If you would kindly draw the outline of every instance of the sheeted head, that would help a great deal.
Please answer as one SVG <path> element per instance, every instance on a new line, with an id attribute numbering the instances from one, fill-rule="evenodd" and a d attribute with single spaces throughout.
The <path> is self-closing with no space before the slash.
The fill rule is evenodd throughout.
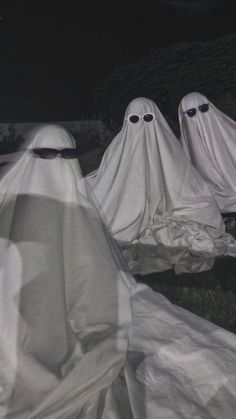
<path id="1" fill-rule="evenodd" d="M 28 138 L 30 147 L 35 147 L 39 148 L 43 147 L 56 148 L 76 148 L 75 140 L 71 134 L 64 128 L 60 126 L 56 125 L 42 125 L 44 126 L 37 127 L 30 131 Z"/>
<path id="2" fill-rule="evenodd" d="M 212 104 L 205 96 L 199 93 L 190 93 L 183 98 L 179 107 L 179 119 L 181 134 L 181 141 L 185 153 L 189 158 L 208 183 L 210 189 L 220 208 L 222 213 L 227 212 L 236 212 L 236 206 L 235 196 L 236 186 L 235 177 L 236 127 L 236 123 Z"/>
<path id="3" fill-rule="evenodd" d="M 139 129 L 142 127 L 150 127 L 154 125 L 157 121 L 163 124 L 165 120 L 155 103 L 150 99 L 144 97 L 140 97 L 131 101 L 128 106 L 125 113 L 124 121 L 124 125 L 129 128 L 134 129 Z"/>
<path id="4" fill-rule="evenodd" d="M 185 96 L 182 100 L 179 107 L 179 115 L 180 119 L 185 118 L 192 118 L 197 119 L 202 116 L 203 117 L 210 111 L 211 105 L 211 104 L 207 98 L 203 95 L 199 93 L 195 92 L 194 92 Z"/>
<path id="5" fill-rule="evenodd" d="M 69 197 L 68 190 L 72 185 L 76 185 L 78 180 L 82 178 L 82 174 L 80 168 L 76 155 L 72 154 L 76 152 L 76 146 L 74 138 L 65 128 L 55 125 L 42 125 L 32 129 L 28 134 L 24 146 L 25 151 L 23 155 L 2 180 L 1 184 L 2 189 L 16 191 L 26 194 L 38 194 L 47 196 L 51 196 L 62 201 L 69 200 L 76 200 L 75 194 Z"/>

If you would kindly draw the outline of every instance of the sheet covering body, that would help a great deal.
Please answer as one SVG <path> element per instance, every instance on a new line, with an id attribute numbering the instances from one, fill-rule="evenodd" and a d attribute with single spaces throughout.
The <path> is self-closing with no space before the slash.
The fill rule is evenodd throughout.
<path id="1" fill-rule="evenodd" d="M 60 149 L 76 147 L 73 138 L 61 127 L 47 126 L 35 131 L 24 155 L 0 182 L 1 279 L 0 330 L 1 341 L 0 390 L 2 406 L 0 417 L 23 419 L 34 418 L 73 418 L 82 415 L 83 410 L 95 402 L 97 394 L 113 382 L 125 360 L 127 347 L 127 332 L 131 317 L 130 298 L 125 275 L 121 272 L 113 255 L 112 245 L 106 235 L 98 214 L 83 194 L 82 186 L 78 186 L 82 176 L 77 159 L 68 160 L 60 157 L 48 160 L 33 156 L 31 149 L 46 147 Z"/>
<path id="2" fill-rule="evenodd" d="M 181 131 L 181 143 L 186 154 L 204 178 L 217 202 L 222 213 L 227 213 L 236 212 L 236 122 L 231 119 L 212 104 L 203 94 L 193 92 L 187 95 L 182 100 L 179 107 L 179 119 Z M 186 110 L 194 108 L 197 110 L 196 114 L 192 117 L 187 116 Z M 208 112 L 201 112 L 198 107 L 203 104 L 208 104 L 209 108 Z"/>
<path id="3" fill-rule="evenodd" d="M 114 139 L 106 150 L 96 175 L 86 177 L 92 191 L 91 199 L 103 214 L 104 218 L 112 233 L 122 249 L 132 272 L 142 274 L 174 268 L 177 273 L 188 272 L 196 272 L 209 269 L 213 266 L 215 256 L 229 252 L 235 253 L 235 245 L 230 236 L 223 236 L 225 231 L 223 221 L 218 207 L 210 192 L 206 183 L 185 155 L 180 144 L 156 105 L 151 100 L 144 98 L 139 98 L 132 101 L 127 108 L 122 129 Z M 136 116 L 137 122 L 132 122 L 132 116 Z"/>

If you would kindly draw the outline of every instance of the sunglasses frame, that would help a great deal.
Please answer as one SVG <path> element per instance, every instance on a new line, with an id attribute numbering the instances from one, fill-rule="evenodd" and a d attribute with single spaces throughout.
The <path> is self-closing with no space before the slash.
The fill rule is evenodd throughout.
<path id="1" fill-rule="evenodd" d="M 36 157 L 46 160 L 50 160 L 54 159 L 58 157 L 62 158 L 66 160 L 74 159 L 78 157 L 78 152 L 77 148 L 68 148 L 58 149 L 46 147 L 42 147 L 40 148 L 36 148 L 30 149 L 30 152 Z M 68 157 L 63 156 L 63 152 L 69 151 L 67 150 L 71 150 L 75 151 L 75 155 L 70 157 L 66 156 Z M 40 154 L 44 152 L 46 153 L 48 152 L 49 154 L 52 153 L 50 157 L 47 157 Z"/>
<path id="2" fill-rule="evenodd" d="M 204 103 L 200 105 L 196 108 L 190 108 L 185 111 L 184 114 L 187 114 L 190 118 L 196 115 L 197 114 L 197 110 L 198 110 L 202 113 L 204 113 L 208 112 L 209 108 L 209 104 L 208 103 Z M 191 116 L 188 112 L 190 111 L 194 111 L 194 112 Z M 206 110 L 203 110 L 204 109 Z"/>
<path id="3" fill-rule="evenodd" d="M 142 118 L 144 121 L 144 122 L 148 122 L 146 123 L 152 122 L 155 118 L 155 114 L 151 112 L 147 112 L 149 113 L 146 113 L 142 116 L 141 116 L 137 114 L 129 114 L 126 119 L 127 119 L 127 121 L 132 123 L 133 124 L 138 124 Z M 151 115 L 152 116 L 152 120 L 150 121 L 145 121 L 145 119 L 143 118 L 147 115 Z M 139 118 L 137 122 L 134 122 L 130 121 L 130 118 L 133 116 L 135 116 Z"/>

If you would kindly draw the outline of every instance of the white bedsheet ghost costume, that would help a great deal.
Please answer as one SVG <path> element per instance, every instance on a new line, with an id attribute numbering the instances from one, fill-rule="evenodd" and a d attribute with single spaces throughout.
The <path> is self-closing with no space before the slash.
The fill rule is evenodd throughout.
<path id="1" fill-rule="evenodd" d="M 96 210 L 87 200 L 78 162 L 57 157 L 51 160 L 33 157 L 30 148 L 51 147 L 61 149 L 74 147 L 73 139 L 65 130 L 56 126 L 45 126 L 36 131 L 23 156 L 0 182 L 0 245 L 1 249 L 0 276 L 0 418 L 5 419 L 155 419 L 190 419 L 234 419 L 236 405 L 236 336 L 169 303 L 165 298 L 142 285 L 137 285 L 131 276 L 125 271 L 126 267 L 114 243 L 104 227 Z"/>
<path id="2" fill-rule="evenodd" d="M 145 98 L 139 98 L 132 101 L 127 108 L 122 129 L 114 139 L 106 151 L 97 172 L 86 177 L 92 191 L 91 198 L 103 214 L 107 224 L 123 251 L 132 272 L 144 274 L 149 272 L 166 270 L 174 266 L 175 273 L 194 272 L 210 269 L 213 265 L 215 256 L 229 252 L 235 253 L 235 244 L 231 236 L 223 236 L 225 231 L 223 221 L 218 208 L 206 184 L 183 152 L 182 148 L 158 108 L 152 101 Z M 133 115 L 140 117 L 138 122 L 132 123 L 130 119 Z M 154 118 L 149 122 L 145 121 L 144 115 L 150 115 Z"/>
<path id="3" fill-rule="evenodd" d="M 219 206 L 221 213 L 227 213 L 236 212 L 236 122 L 231 119 L 215 107 L 206 97 L 199 93 L 190 93 L 183 98 L 179 107 L 179 120 L 181 132 L 181 143 L 186 154 L 205 179 L 213 195 Z M 198 107 L 203 104 L 208 104 L 209 108 L 208 112 L 201 112 Z M 186 111 L 195 108 L 197 112 L 193 117 L 189 117 Z"/>
<path id="4" fill-rule="evenodd" d="M 78 184 L 81 174 L 77 159 L 67 160 L 60 157 L 51 160 L 34 157 L 31 148 L 51 147 L 61 149 L 75 147 L 74 141 L 66 131 L 60 127 L 50 126 L 37 130 L 24 155 L 0 182 L 1 281 L 1 303 L 0 327 L 2 362 L 0 399 L 3 404 L 0 417 L 23 419 L 34 418 L 77 418 L 87 406 L 88 399 L 90 408 L 96 401 L 96 394 L 111 383 L 124 362 L 127 343 L 127 328 L 130 321 L 130 298 L 125 281 L 114 260 L 112 247 L 106 238 L 99 217 L 78 188 Z"/>

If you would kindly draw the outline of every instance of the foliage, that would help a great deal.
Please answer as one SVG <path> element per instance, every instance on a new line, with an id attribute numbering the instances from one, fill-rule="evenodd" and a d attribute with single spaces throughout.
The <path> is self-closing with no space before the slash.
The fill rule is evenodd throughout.
<path id="1" fill-rule="evenodd" d="M 90 126 L 89 126 L 81 128 L 81 130 L 73 131 L 70 130 L 75 139 L 77 147 L 81 153 L 85 153 L 98 148 L 102 148 L 111 140 L 112 136 L 111 132 L 107 129 L 105 125 L 101 121 L 101 123 L 96 126 L 98 127 Z"/>
<path id="2" fill-rule="evenodd" d="M 115 132 L 120 128 L 126 106 L 135 97 L 144 96 L 154 100 L 169 122 L 177 135 L 178 127 L 177 110 L 180 101 L 185 94 L 195 91 L 205 94 L 213 103 L 223 111 L 226 110 L 230 117 L 235 117 L 236 111 L 236 35 L 232 34 L 211 42 L 180 43 L 164 48 L 151 51 L 142 61 L 126 66 L 117 68 L 107 79 L 96 86 L 95 101 L 104 122 Z"/>
<path id="3" fill-rule="evenodd" d="M 16 129 L 14 124 L 9 124 L 7 128 L 7 132 L 5 132 L 5 127 L 0 127 L 0 137 L 1 135 L 2 139 L 0 142 L 0 154 L 5 154 L 13 152 L 18 150 L 23 142 L 24 140 L 22 136 L 18 134 L 17 135 Z"/>

